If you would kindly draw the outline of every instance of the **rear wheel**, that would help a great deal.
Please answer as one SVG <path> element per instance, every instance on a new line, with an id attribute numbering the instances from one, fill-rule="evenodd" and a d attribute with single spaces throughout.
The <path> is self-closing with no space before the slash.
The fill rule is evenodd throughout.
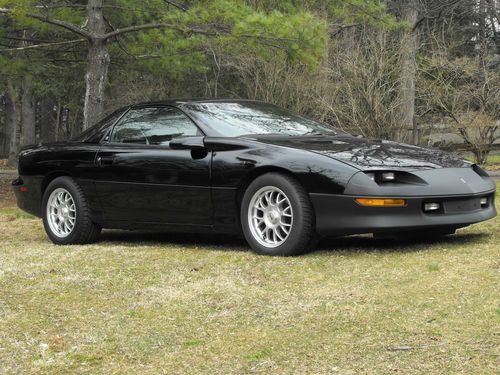
<path id="1" fill-rule="evenodd" d="M 304 253 L 313 248 L 316 242 L 315 227 L 315 215 L 307 193 L 298 181 L 286 175 L 278 173 L 268 173 L 259 177 L 249 185 L 243 197 L 241 209 L 241 220 L 243 232 L 247 241 L 254 251 L 260 254 L 288 256 Z"/>
<path id="2" fill-rule="evenodd" d="M 101 231 L 100 227 L 91 221 L 90 213 L 90 209 L 80 186 L 71 177 L 58 177 L 51 182 L 47 187 L 44 193 L 42 202 L 43 218 L 44 228 L 48 236 L 53 243 L 62 245 L 71 244 L 83 244 L 93 242 L 97 240 Z"/>

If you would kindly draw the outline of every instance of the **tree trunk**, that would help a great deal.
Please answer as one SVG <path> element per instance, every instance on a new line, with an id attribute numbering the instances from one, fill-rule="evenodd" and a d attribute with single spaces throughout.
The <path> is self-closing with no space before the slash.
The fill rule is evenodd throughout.
<path id="1" fill-rule="evenodd" d="M 60 98 L 57 99 L 56 110 L 55 130 L 55 140 L 57 141 L 61 140 L 61 113 L 62 109 L 61 100 Z"/>
<path id="2" fill-rule="evenodd" d="M 477 164 L 485 164 L 488 156 L 489 152 L 488 150 L 478 149 L 473 150 L 473 151 L 475 158 Z"/>
<path id="3" fill-rule="evenodd" d="M 9 135 L 7 127 L 6 110 L 5 94 L 3 91 L 2 95 L 2 99 L 0 99 L 1 110 L 0 117 L 0 159 L 6 158 L 8 157 L 9 139 Z"/>
<path id="4" fill-rule="evenodd" d="M 54 141 L 55 137 L 55 131 L 56 125 L 54 115 L 54 105 L 53 101 L 49 98 L 45 98 L 41 100 L 40 107 L 40 138 L 42 142 L 50 142 Z"/>
<path id="5" fill-rule="evenodd" d="M 12 166 L 16 165 L 18 149 L 18 137 L 21 119 L 20 97 L 18 88 L 9 80 L 7 83 L 7 88 L 5 100 L 6 100 L 6 133 L 9 138 L 8 165 Z"/>
<path id="6" fill-rule="evenodd" d="M 21 146 L 28 145 L 36 143 L 36 129 L 35 122 L 36 118 L 35 107 L 35 102 L 31 77 L 25 76 L 22 83 L 21 117 L 21 137 L 20 142 Z"/>
<path id="7" fill-rule="evenodd" d="M 408 0 L 403 4 L 402 13 L 402 18 L 410 24 L 412 29 L 404 33 L 401 40 L 401 52 L 400 59 L 401 65 L 400 88 L 400 98 L 401 102 L 400 109 L 400 118 L 402 122 L 402 128 L 406 130 L 412 129 L 413 144 L 418 144 L 417 129 L 415 118 L 415 91 L 416 69 L 416 57 L 418 46 L 418 35 L 416 30 L 413 30 L 413 26 L 416 24 L 418 16 L 418 0 Z"/>
<path id="8" fill-rule="evenodd" d="M 84 109 L 83 130 L 91 126 L 101 118 L 104 111 L 105 90 L 107 82 L 107 77 L 110 59 L 106 41 L 100 37 L 106 32 L 106 24 L 103 16 L 102 7 L 102 0 L 89 0 L 87 5 L 88 31 L 95 36 L 89 43 L 88 56 L 88 65 L 87 72 L 85 76 L 86 86 Z"/>

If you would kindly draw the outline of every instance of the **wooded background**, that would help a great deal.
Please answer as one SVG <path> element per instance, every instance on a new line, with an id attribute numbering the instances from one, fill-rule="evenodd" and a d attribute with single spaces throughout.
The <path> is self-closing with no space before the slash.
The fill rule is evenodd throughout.
<path id="1" fill-rule="evenodd" d="M 12 166 L 21 145 L 67 139 L 77 134 L 114 109 L 134 102 L 175 98 L 199 97 L 212 98 L 223 97 L 260 99 L 280 105 L 353 133 L 426 145 L 436 144 L 436 133 L 454 135 L 455 141 L 474 153 L 478 162 L 483 162 L 498 137 L 500 114 L 500 0 L 302 0 L 207 0 L 203 1 L 131 0 L 0 0 L 0 158 L 7 158 Z M 450 141 L 445 137 L 442 146 Z"/>

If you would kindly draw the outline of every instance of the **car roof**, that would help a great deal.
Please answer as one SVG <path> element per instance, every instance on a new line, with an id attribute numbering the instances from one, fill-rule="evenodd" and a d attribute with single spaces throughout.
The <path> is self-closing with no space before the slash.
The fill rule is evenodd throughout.
<path id="1" fill-rule="evenodd" d="M 172 106 L 177 107 L 188 104 L 205 103 L 233 103 L 256 102 L 261 102 L 257 100 L 245 99 L 240 99 L 220 98 L 216 99 L 206 98 L 208 99 L 202 98 L 192 98 L 190 99 L 171 99 L 163 101 L 158 101 L 144 102 L 131 105 L 130 108 L 138 108 L 148 106 L 156 106 L 154 105 L 163 106 Z"/>

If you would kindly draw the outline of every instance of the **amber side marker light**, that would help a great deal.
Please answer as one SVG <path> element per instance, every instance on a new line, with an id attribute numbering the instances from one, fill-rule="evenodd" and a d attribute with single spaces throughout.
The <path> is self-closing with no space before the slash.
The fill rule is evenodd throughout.
<path id="1" fill-rule="evenodd" d="M 356 198 L 355 201 L 359 204 L 364 206 L 387 207 L 401 207 L 406 205 L 406 201 L 403 199 L 394 199 L 374 198 Z"/>

